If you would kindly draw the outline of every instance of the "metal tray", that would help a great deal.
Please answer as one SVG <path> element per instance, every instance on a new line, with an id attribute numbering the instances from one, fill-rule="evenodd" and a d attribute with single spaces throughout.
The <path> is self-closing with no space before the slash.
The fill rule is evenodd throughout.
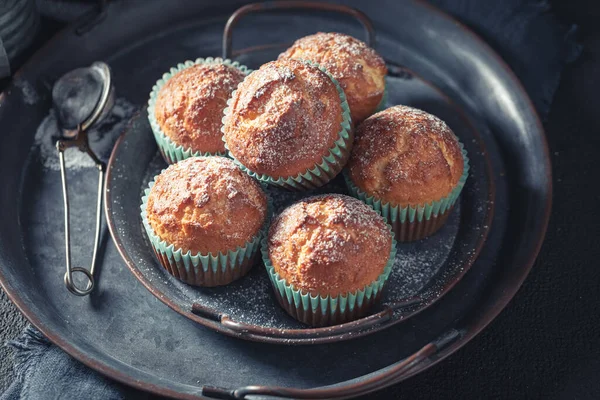
<path id="1" fill-rule="evenodd" d="M 142 107 L 158 74 L 182 59 L 219 54 L 222 28 L 227 17 L 240 3 L 174 2 L 167 9 L 162 2 L 112 3 L 99 20 L 87 18 L 86 25 L 67 28 L 24 66 L 0 100 L 0 120 L 3 138 L 0 148 L 0 221 L 0 283 L 30 321 L 61 347 L 87 365 L 131 385 L 165 395 L 183 398 L 213 397 L 240 398 L 253 394 L 273 394 L 286 397 L 320 398 L 359 395 L 397 382 L 426 368 L 455 351 L 487 325 L 509 301 L 527 275 L 543 239 L 550 208 L 550 165 L 543 131 L 532 104 L 513 74 L 485 44 L 456 22 L 425 4 L 407 0 L 380 2 L 368 12 L 378 30 L 378 49 L 391 64 L 403 66 L 395 78 L 399 85 L 414 85 L 404 100 L 444 115 L 463 138 L 471 138 L 469 152 L 476 165 L 471 185 L 462 198 L 460 212 L 455 212 L 457 237 L 473 233 L 469 220 L 490 216 L 487 197 L 476 191 L 494 195 L 491 184 L 495 183 L 493 223 L 481 251 L 469 271 L 454 270 L 454 277 L 461 277 L 451 291 L 407 322 L 349 341 L 321 344 L 301 347 L 243 341 L 215 333 L 171 311 L 136 282 L 105 233 L 98 286 L 90 298 L 75 298 L 62 286 L 62 239 L 60 178 L 57 172 L 43 169 L 31 148 L 35 130 L 50 108 L 50 84 L 68 70 L 102 59 L 110 63 L 119 95 Z M 251 65 L 275 50 L 266 44 L 288 41 L 317 30 L 342 31 L 361 37 L 355 21 L 334 14 L 319 13 L 311 15 L 272 14 L 248 17 L 234 31 L 235 49 L 258 48 L 237 53 L 238 59 Z M 112 168 L 131 167 L 108 179 L 109 188 L 123 187 L 121 180 L 132 178 L 130 196 L 117 201 L 118 193 L 106 196 L 113 216 L 118 202 L 126 211 L 138 194 L 154 151 L 144 134 L 144 115 L 134 121 L 113 154 Z M 95 193 L 95 182 L 86 171 L 73 171 L 69 177 L 79 195 L 71 202 L 74 209 L 89 210 Z M 71 218 L 81 235 L 92 234 L 91 214 L 83 211 Z M 127 145 L 139 144 L 138 163 L 114 162 L 121 155 L 131 154 Z M 74 260 L 87 258 L 85 240 L 74 251 Z M 139 231 L 139 222 L 130 221 L 130 232 Z M 237 322 L 245 322 L 241 316 L 232 314 Z M 346 3 L 361 8 L 358 0 Z"/>

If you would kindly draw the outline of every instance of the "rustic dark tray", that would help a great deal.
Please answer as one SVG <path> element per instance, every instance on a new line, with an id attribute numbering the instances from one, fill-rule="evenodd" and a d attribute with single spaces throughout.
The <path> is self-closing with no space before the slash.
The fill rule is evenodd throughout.
<path id="1" fill-rule="evenodd" d="M 258 312 L 248 317 L 232 304 L 217 312 L 217 318 L 190 312 L 199 293 L 165 276 L 150 254 L 136 215 L 143 182 L 161 169 L 143 113 L 133 121 L 114 152 L 107 183 L 106 205 L 117 244 L 137 276 L 179 312 L 231 335 L 257 340 L 284 339 L 298 343 L 322 340 L 336 343 L 307 346 L 290 346 L 250 342 L 215 333 L 171 311 L 134 279 L 105 231 L 97 287 L 89 298 L 73 297 L 62 284 L 63 256 L 62 204 L 59 172 L 44 169 L 32 144 L 35 130 L 50 108 L 50 85 L 66 71 L 102 59 L 111 65 L 118 94 L 141 107 L 146 103 L 149 89 L 161 73 L 180 60 L 220 54 L 223 23 L 239 2 L 177 2 L 112 3 L 99 19 L 87 18 L 85 24 L 68 28 L 27 63 L 0 99 L 0 121 L 3 135 L 0 150 L 0 256 L 0 283 L 26 316 L 54 342 L 86 364 L 124 382 L 159 393 L 183 398 L 214 397 L 241 398 L 254 393 L 311 398 L 336 397 L 361 394 L 395 383 L 432 365 L 463 345 L 493 319 L 508 302 L 527 275 L 543 239 L 550 207 L 550 166 L 543 132 L 536 113 L 520 84 L 496 54 L 461 25 L 423 3 L 406 0 L 374 3 L 368 12 L 378 30 L 377 48 L 391 65 L 390 102 L 407 102 L 438 114 L 448 122 L 466 144 L 473 166 L 472 175 L 448 226 L 436 236 L 419 243 L 407 245 L 403 251 L 420 255 L 445 243 L 450 251 L 436 259 L 429 279 L 423 279 L 413 293 L 389 290 L 384 305 L 392 306 L 416 294 L 417 301 L 392 312 L 385 310 L 372 326 L 347 334 L 358 336 L 396 322 L 385 330 L 344 342 L 345 331 L 306 338 L 278 336 L 239 324 L 282 328 Z M 353 19 L 333 13 L 252 15 L 239 23 L 233 34 L 234 58 L 253 67 L 277 54 L 273 43 L 288 42 L 316 30 L 343 31 L 362 38 L 363 33 Z M 77 196 L 72 200 L 72 223 L 82 244 L 73 243 L 75 264 L 88 261 L 96 185 L 94 172 L 84 169 L 68 173 Z M 266 287 L 259 307 L 284 323 L 283 329 L 312 331 L 297 325 L 275 306 Z M 225 326 L 218 314 L 226 314 L 233 323 Z M 247 280 L 260 279 L 260 266 Z M 362 7 L 361 1 L 348 1 L 349 6 Z M 395 323 L 420 310 L 405 323 Z"/>

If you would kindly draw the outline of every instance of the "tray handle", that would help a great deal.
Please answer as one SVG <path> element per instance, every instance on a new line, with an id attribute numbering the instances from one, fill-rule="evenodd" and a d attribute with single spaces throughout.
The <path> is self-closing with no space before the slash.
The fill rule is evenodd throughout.
<path id="1" fill-rule="evenodd" d="M 284 331 L 277 328 L 265 328 L 258 326 L 232 320 L 229 316 L 223 316 L 220 320 L 222 325 L 240 334 L 259 334 L 286 339 L 309 338 L 335 337 L 358 330 L 363 331 L 390 320 L 393 315 L 393 309 L 384 305 L 383 310 L 378 312 L 354 321 L 336 325 L 309 329 L 288 329 Z"/>
<path id="2" fill-rule="evenodd" d="M 358 331 L 365 331 L 390 320 L 393 316 L 395 311 L 412 306 L 422 301 L 417 295 L 403 300 L 388 304 L 383 304 L 381 311 L 369 315 L 356 320 L 336 325 L 318 328 L 304 329 L 291 329 L 283 330 L 276 328 L 268 328 L 236 321 L 228 315 L 219 313 L 217 311 L 197 303 L 192 303 L 192 313 L 204 318 L 207 318 L 220 323 L 225 327 L 235 332 L 243 335 L 248 334 L 268 335 L 274 337 L 288 339 L 311 338 L 321 338 L 325 337 L 333 339 L 345 334 Z"/>
<path id="3" fill-rule="evenodd" d="M 247 386 L 232 390 L 228 389 L 210 386 L 203 386 L 202 395 L 216 399 L 243 400 L 250 396 L 265 396 L 295 399 L 330 399 L 360 396 L 381 388 L 386 385 L 395 383 L 420 363 L 425 362 L 465 333 L 453 328 L 447 333 L 426 345 L 410 356 L 395 364 L 385 373 L 369 380 L 348 385 L 327 388 L 305 389 L 259 386 Z"/>
<path id="4" fill-rule="evenodd" d="M 311 1 L 285 0 L 287 1 L 276 1 L 253 3 L 244 6 L 236 10 L 229 18 L 224 29 L 222 43 L 222 55 L 224 59 L 231 58 L 232 54 L 232 31 L 242 17 L 251 13 L 262 12 L 275 10 L 308 9 L 335 12 L 352 16 L 364 26 L 368 46 L 373 47 L 375 42 L 375 31 L 372 23 L 368 16 L 359 10 L 343 5 L 317 2 Z"/>

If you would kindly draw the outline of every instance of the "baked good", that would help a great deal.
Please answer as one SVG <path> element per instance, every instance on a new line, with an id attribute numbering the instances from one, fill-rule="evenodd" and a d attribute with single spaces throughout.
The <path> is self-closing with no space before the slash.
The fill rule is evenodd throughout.
<path id="1" fill-rule="evenodd" d="M 323 185 L 340 171 L 347 159 L 352 141 L 348 131 L 349 126 L 347 105 L 340 95 L 341 90 L 335 81 L 325 72 L 313 64 L 296 60 L 269 61 L 247 77 L 233 94 L 225 113 L 223 129 L 223 138 L 230 155 L 248 172 L 259 179 L 268 183 L 291 188 L 296 184 L 301 188 L 310 170 L 323 171 L 311 174 L 318 179 L 311 182 L 313 187 Z"/>
<path id="2" fill-rule="evenodd" d="M 142 216 L 151 241 L 160 252 L 170 246 L 172 252 L 178 252 L 182 255 L 219 259 L 218 255 L 228 255 L 259 241 L 267 216 L 267 198 L 258 184 L 250 177 L 237 168 L 230 159 L 216 156 L 208 157 L 199 157 L 189 158 L 170 166 L 157 177 L 147 194 L 142 211 Z M 185 265 L 175 265 L 175 260 L 159 257 L 168 270 L 181 269 L 178 274 L 185 274 Z M 197 279 L 198 271 L 187 282 L 206 286 L 207 276 L 202 280 Z M 212 284 L 227 284 L 226 279 L 216 279 Z M 218 269 L 227 267 L 227 261 L 221 262 Z"/>
<path id="3" fill-rule="evenodd" d="M 272 223 L 263 250 L 263 257 L 274 282 L 280 303 L 292 316 L 311 325 L 324 325 L 343 322 L 362 316 L 376 300 L 390 271 L 395 247 L 390 229 L 383 218 L 363 202 L 348 196 L 336 194 L 328 194 L 303 199 L 284 210 Z M 327 312 L 323 314 L 323 308 L 290 303 L 285 289 L 327 303 Z M 371 295 L 365 297 L 361 305 L 351 303 L 359 291 L 366 292 L 371 287 Z M 342 296 L 346 299 L 345 309 L 330 310 L 331 302 L 338 304 Z"/>
<path id="4" fill-rule="evenodd" d="M 431 234 L 441 226 L 464 184 L 467 171 L 467 161 L 462 146 L 453 132 L 442 120 L 421 110 L 405 106 L 395 106 L 380 112 L 370 117 L 357 127 L 355 145 L 348 164 L 348 175 L 351 190 L 355 188 L 362 193 L 361 199 L 369 198 L 399 211 L 409 208 L 417 209 L 416 219 L 425 219 L 430 226 L 402 227 L 398 218 L 389 220 L 396 232 L 398 240 L 414 240 Z M 409 229 L 406 236 L 400 232 Z M 432 211 L 432 215 L 427 219 L 427 214 Z"/>
<path id="5" fill-rule="evenodd" d="M 278 60 L 291 59 L 303 59 L 313 61 L 326 68 L 340 84 L 346 95 L 351 112 L 353 121 L 356 125 L 374 112 L 382 100 L 384 93 L 387 70 L 386 64 L 379 54 L 363 42 L 351 36 L 339 33 L 326 33 L 320 32 L 303 38 L 296 41 L 292 46 L 279 56 Z"/>
<path id="6" fill-rule="evenodd" d="M 245 67 L 218 59 L 203 60 L 199 59 L 195 63 L 189 62 L 180 66 L 158 82 L 151 99 L 150 118 L 160 148 L 168 147 L 163 153 L 169 163 L 184 159 L 192 155 L 207 155 L 224 154 L 225 148 L 222 141 L 221 126 L 222 113 L 231 94 L 247 74 Z M 178 148 L 179 154 L 168 154 Z"/>

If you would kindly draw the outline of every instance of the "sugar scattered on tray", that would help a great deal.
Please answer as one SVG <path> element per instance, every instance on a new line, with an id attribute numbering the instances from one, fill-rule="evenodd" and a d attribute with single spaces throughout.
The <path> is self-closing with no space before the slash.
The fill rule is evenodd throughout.
<path id="1" fill-rule="evenodd" d="M 21 90 L 23 96 L 22 97 L 26 105 L 35 105 L 40 99 L 40 97 L 36 90 L 30 82 L 21 78 L 15 78 L 13 81 L 14 85 Z"/>
<path id="2" fill-rule="evenodd" d="M 455 267 L 449 264 L 448 259 L 453 247 L 459 222 L 459 211 L 455 210 L 450 216 L 446 225 L 434 236 L 417 242 L 407 243 L 398 243 L 397 253 L 393 269 L 388 281 L 384 301 L 395 302 L 417 295 L 433 282 L 441 269 L 445 271 L 454 271 Z"/>
<path id="3" fill-rule="evenodd" d="M 106 162 L 116 140 L 125 128 L 128 122 L 138 108 L 123 98 L 118 98 L 108 116 L 89 132 L 90 147 L 102 160 Z M 60 138 L 61 133 L 55 113 L 51 110 L 49 114 L 43 119 L 36 132 L 33 146 L 39 156 L 39 160 L 45 168 L 52 170 L 59 170 L 60 166 L 55 142 Z M 70 148 L 65 151 L 65 164 L 67 169 L 75 170 L 94 167 L 94 163 L 88 155 L 75 148 Z"/>

